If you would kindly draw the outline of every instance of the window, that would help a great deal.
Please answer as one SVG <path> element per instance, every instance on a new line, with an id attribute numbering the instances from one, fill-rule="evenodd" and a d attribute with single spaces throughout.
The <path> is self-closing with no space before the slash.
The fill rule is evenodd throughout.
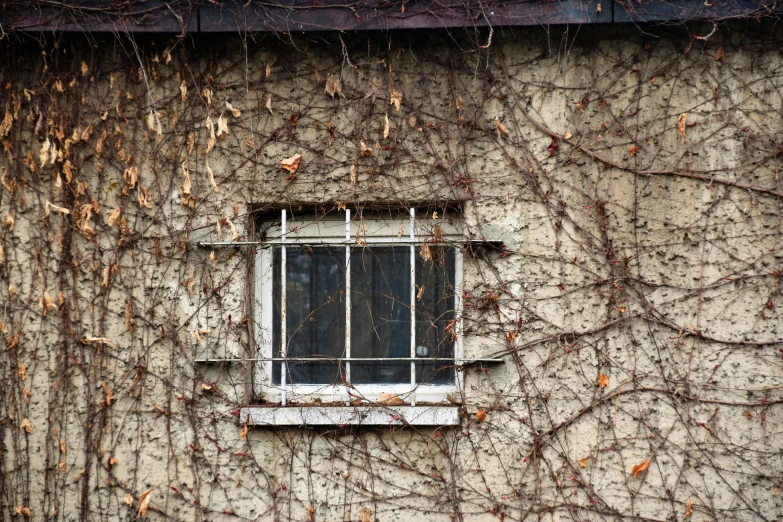
<path id="1" fill-rule="evenodd" d="M 262 395 L 269 401 L 282 403 L 333 402 L 357 404 L 391 398 L 390 403 L 442 402 L 457 390 L 459 377 L 455 362 L 462 356 L 460 330 L 462 258 L 461 243 L 462 237 L 457 216 L 442 210 L 391 212 L 371 215 L 346 209 L 317 216 L 285 211 L 258 224 L 262 238 L 256 259 L 255 306 L 259 351 L 257 377 Z"/>

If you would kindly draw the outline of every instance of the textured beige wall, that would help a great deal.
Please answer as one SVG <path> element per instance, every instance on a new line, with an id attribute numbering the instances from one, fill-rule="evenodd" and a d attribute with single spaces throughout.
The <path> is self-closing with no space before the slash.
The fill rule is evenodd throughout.
<path id="1" fill-rule="evenodd" d="M 0 316 L 6 341 L 0 352 L 0 521 L 28 513 L 34 520 L 126 520 L 135 518 L 139 493 L 152 489 L 149 518 L 183 520 L 604 520 L 775 520 L 783 510 L 781 444 L 783 226 L 780 219 L 781 39 L 766 26 L 725 26 L 705 44 L 679 31 L 634 27 L 496 31 L 489 49 L 477 49 L 487 35 L 406 34 L 337 36 L 171 39 L 133 43 L 122 37 L 3 41 L 0 137 L 3 141 L 0 242 Z M 249 300 L 252 249 L 215 249 L 215 263 L 194 241 L 224 239 L 249 240 L 250 208 L 302 202 L 333 208 L 340 202 L 372 209 L 376 202 L 411 203 L 464 200 L 464 220 L 472 236 L 503 239 L 508 251 L 465 256 L 465 356 L 504 356 L 503 366 L 465 371 L 463 426 L 455 429 L 251 429 L 243 439 L 235 411 L 249 400 L 249 370 L 242 365 L 195 365 L 193 358 L 253 355 Z M 216 127 L 222 114 L 229 129 L 209 153 L 208 116 Z M 304 158 L 293 181 L 278 163 L 297 152 Z M 342 96 L 323 92 L 329 74 L 341 78 Z M 403 94 L 399 112 L 388 102 L 391 87 Z M 189 173 L 193 209 L 187 202 L 183 161 Z M 650 468 L 633 477 L 632 468 L 648 459 Z M 41 154 L 47 139 L 62 155 Z M 217 192 L 209 184 L 207 161 L 214 174 Z M 375 151 L 362 157 L 361 139 Z"/>

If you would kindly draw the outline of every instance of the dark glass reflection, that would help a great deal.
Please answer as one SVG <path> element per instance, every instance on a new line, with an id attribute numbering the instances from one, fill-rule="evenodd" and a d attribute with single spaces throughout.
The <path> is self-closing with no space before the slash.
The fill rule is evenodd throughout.
<path id="1" fill-rule="evenodd" d="M 410 247 L 354 247 L 351 252 L 351 357 L 356 358 L 410 358 Z M 287 276 L 286 280 L 288 357 L 342 357 L 345 346 L 345 249 L 338 247 L 293 247 L 287 247 Z M 416 334 L 417 358 L 449 358 L 454 356 L 455 248 L 431 247 L 432 260 L 422 260 L 417 247 L 415 268 L 416 286 Z M 388 362 L 376 361 L 361 363 L 354 361 L 351 365 L 351 381 L 355 384 L 393 384 L 410 383 L 410 362 Z M 287 380 L 288 384 L 339 384 L 343 381 L 344 365 L 331 362 L 301 363 L 289 362 Z M 416 362 L 416 382 L 430 384 L 449 384 L 454 382 L 454 364 L 450 361 Z M 281 252 L 278 247 L 274 252 L 273 287 L 273 339 L 276 356 L 280 358 L 281 289 Z M 281 364 L 274 363 L 273 382 L 280 384 Z"/>

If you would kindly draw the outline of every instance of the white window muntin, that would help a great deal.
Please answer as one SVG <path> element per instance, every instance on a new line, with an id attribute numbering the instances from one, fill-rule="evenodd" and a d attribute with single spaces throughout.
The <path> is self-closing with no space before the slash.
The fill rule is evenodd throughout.
<path id="1" fill-rule="evenodd" d="M 293 245 L 310 244 L 338 246 L 345 245 L 347 270 L 350 275 L 350 248 L 360 248 L 364 244 L 389 244 L 408 245 L 411 249 L 411 267 L 423 243 L 433 241 L 435 225 L 439 225 L 441 242 L 459 244 L 464 241 L 459 224 L 449 223 L 450 217 L 419 216 L 414 218 L 415 212 L 412 208 L 409 219 L 362 219 L 346 209 L 346 221 L 334 219 L 306 220 L 293 219 L 282 210 L 280 221 L 265 230 L 266 242 L 272 245 L 288 244 Z M 256 255 L 254 299 L 255 331 L 259 358 L 264 361 L 255 365 L 256 393 L 273 402 L 312 402 L 317 399 L 324 403 L 348 401 L 349 389 L 343 385 L 273 383 L 273 364 L 284 364 L 274 360 L 273 325 L 273 307 L 263 305 L 273 302 L 273 248 L 263 248 L 263 242 Z M 418 402 L 445 402 L 447 394 L 456 395 L 461 386 L 461 372 L 455 372 L 453 384 L 428 385 L 415 383 L 415 362 L 411 361 L 411 384 L 353 384 L 353 394 L 374 402 L 382 392 L 398 395 L 411 404 Z M 457 338 L 454 348 L 455 365 L 463 356 L 462 321 L 462 286 L 463 254 L 461 248 L 455 248 L 455 331 Z M 413 306 L 411 312 L 412 331 L 411 358 L 415 358 L 415 278 L 411 278 L 412 283 L 411 296 Z M 350 333 L 350 307 L 348 298 L 346 304 L 346 331 Z M 346 347 L 344 357 L 350 358 L 350 337 L 346 335 Z M 350 296 L 350 276 L 346 276 L 347 295 Z M 350 371 L 350 362 L 346 360 L 346 370 Z"/>

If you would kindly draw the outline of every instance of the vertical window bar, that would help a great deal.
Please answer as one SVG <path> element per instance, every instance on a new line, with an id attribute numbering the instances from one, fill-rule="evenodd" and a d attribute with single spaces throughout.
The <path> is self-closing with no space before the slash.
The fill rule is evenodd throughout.
<path id="1" fill-rule="evenodd" d="M 350 245 L 346 245 L 345 250 L 345 301 L 346 305 L 345 318 L 345 357 L 351 358 L 351 263 L 351 250 Z M 346 394 L 346 406 L 350 406 L 350 389 L 348 385 L 351 381 L 351 362 L 346 360 L 345 369 L 345 376 L 346 384 L 345 388 Z M 351 240 L 351 213 L 350 209 L 346 209 L 345 233 L 347 242 Z"/>
<path id="2" fill-rule="evenodd" d="M 285 243 L 281 248 L 281 344 L 281 356 L 284 360 L 281 363 L 281 405 L 285 407 L 286 403 L 287 361 L 284 359 L 287 357 L 286 308 L 287 303 L 286 274 L 287 255 Z M 282 230 L 281 239 L 284 244 L 286 240 L 287 222 L 287 214 L 285 208 L 282 211 Z"/>
<path id="3" fill-rule="evenodd" d="M 410 357 L 413 359 L 416 357 L 416 295 L 415 272 L 416 263 L 415 262 L 415 245 L 411 243 L 410 248 Z M 415 362 L 412 359 L 410 368 L 411 372 L 411 388 L 410 399 L 412 407 L 416 405 L 415 391 L 416 381 L 416 373 Z M 415 208 L 410 208 L 410 239 L 412 243 L 415 239 L 415 234 L 414 230 L 415 220 Z"/>

